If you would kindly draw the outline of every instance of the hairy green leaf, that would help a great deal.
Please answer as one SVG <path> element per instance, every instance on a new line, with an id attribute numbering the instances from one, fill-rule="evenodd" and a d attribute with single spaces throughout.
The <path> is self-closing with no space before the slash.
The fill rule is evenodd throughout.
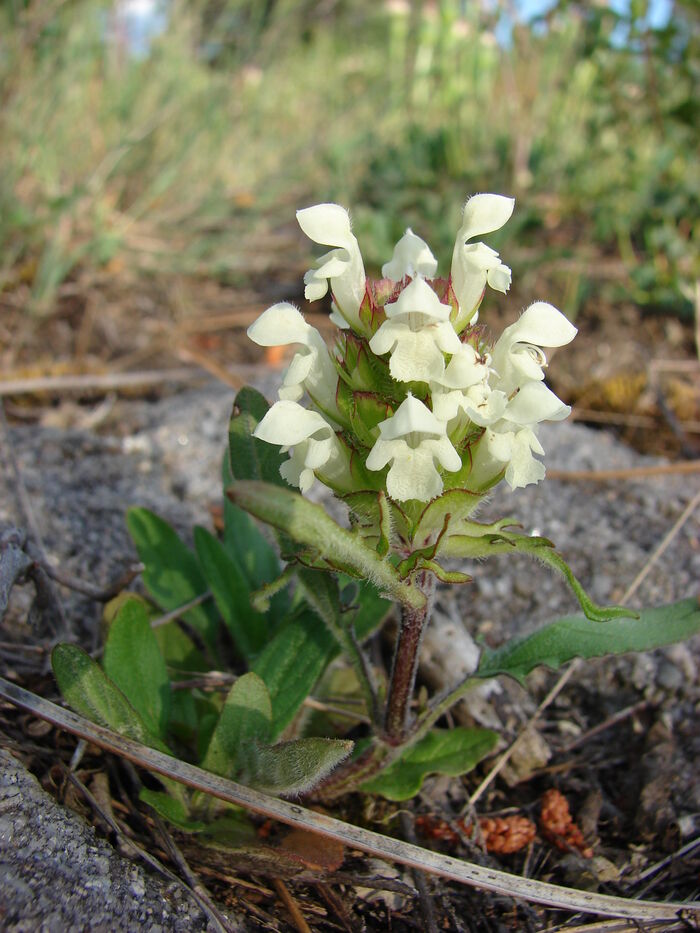
<path id="1" fill-rule="evenodd" d="M 185 802 L 181 799 L 177 799 L 166 793 L 142 787 L 139 793 L 139 799 L 155 810 L 158 815 L 184 832 L 200 832 L 207 828 L 207 824 L 202 821 L 191 819 Z"/>
<path id="2" fill-rule="evenodd" d="M 521 680 L 535 667 L 542 665 L 555 669 L 576 657 L 589 658 L 649 650 L 682 640 L 700 632 L 700 605 L 697 598 L 689 598 L 675 603 L 642 611 L 637 619 L 616 619 L 601 623 L 593 624 L 583 616 L 579 615 L 562 618 L 545 626 L 528 636 L 513 641 L 496 650 L 484 650 L 475 677 L 486 678 L 505 673 Z"/>
<path id="3" fill-rule="evenodd" d="M 431 774 L 442 774 L 455 777 L 468 772 L 494 748 L 498 738 L 497 733 L 485 729 L 456 727 L 448 730 L 433 730 L 407 750 L 381 773 L 361 785 L 361 791 L 380 794 L 388 799 L 398 801 L 409 799 L 419 792 L 426 777 Z"/>
<path id="4" fill-rule="evenodd" d="M 358 536 L 343 528 L 330 518 L 322 507 L 310 502 L 301 495 L 290 490 L 273 487 L 269 484 L 251 481 L 235 483 L 227 493 L 233 500 L 259 519 L 279 529 L 300 544 L 312 549 L 325 559 L 362 577 L 371 580 L 379 590 L 397 600 L 415 608 L 422 608 L 425 604 L 425 597 L 419 590 L 402 582 L 396 570 L 388 560 L 383 559 L 373 550 L 366 546 Z"/>
<path id="5" fill-rule="evenodd" d="M 107 676 L 99 666 L 83 649 L 71 644 L 58 644 L 52 652 L 52 666 L 61 693 L 72 709 L 99 724 L 137 741 L 169 754 L 169 749 L 157 735 L 149 731 L 142 719 L 123 693 Z"/>
<path id="6" fill-rule="evenodd" d="M 251 672 L 240 677 L 231 687 L 211 737 L 202 765 L 205 769 L 227 777 L 233 776 L 238 768 L 238 756 L 243 745 L 256 741 L 263 743 L 267 742 L 270 736 L 272 712 L 269 692 L 262 679 L 256 674 Z"/>
<path id="7" fill-rule="evenodd" d="M 292 720 L 330 661 L 340 650 L 338 643 L 315 612 L 307 607 L 302 607 L 280 626 L 279 630 L 254 662 L 253 669 L 267 685 L 272 703 L 272 739 L 276 738 Z"/>
<path id="8" fill-rule="evenodd" d="M 312 737 L 265 746 L 254 743 L 243 750 L 242 758 L 244 763 L 239 777 L 242 782 L 265 792 L 289 795 L 295 795 L 310 791 L 326 777 L 352 752 L 353 741 Z"/>
<path id="9" fill-rule="evenodd" d="M 140 715 L 148 729 L 166 739 L 171 700 L 171 690 L 165 662 L 149 620 L 148 611 L 141 601 L 132 598 L 123 604 L 110 627 L 104 650 L 103 665 L 105 673 L 117 685 Z"/>
<path id="10" fill-rule="evenodd" d="M 267 618 L 252 607 L 249 584 L 238 563 L 231 558 L 222 544 L 204 528 L 196 527 L 194 531 L 195 550 L 202 570 L 220 613 L 238 650 L 245 659 L 249 660 L 257 655 L 270 636 Z"/>
<path id="11" fill-rule="evenodd" d="M 166 611 L 172 611 L 189 602 L 206 592 L 207 584 L 195 557 L 169 524 L 146 508 L 130 508 L 127 513 L 127 525 L 140 557 L 145 566 L 142 579 L 146 588 L 157 604 Z M 219 617 L 215 605 L 210 601 L 196 606 L 183 615 L 183 619 L 200 634 L 209 648 L 214 649 L 219 623 Z"/>

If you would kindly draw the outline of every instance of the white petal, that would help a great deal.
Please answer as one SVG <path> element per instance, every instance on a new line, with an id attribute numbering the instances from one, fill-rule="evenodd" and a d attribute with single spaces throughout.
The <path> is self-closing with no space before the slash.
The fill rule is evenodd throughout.
<path id="1" fill-rule="evenodd" d="M 375 443 L 368 456 L 365 464 L 367 468 L 372 471 L 377 471 L 383 469 L 393 458 L 396 454 L 396 451 L 402 442 L 398 441 L 386 441 L 380 438 Z"/>
<path id="2" fill-rule="evenodd" d="M 316 276 L 316 270 L 310 270 L 304 275 L 305 291 L 305 298 L 309 301 L 315 301 L 325 296 L 328 290 L 328 282 L 326 278 Z"/>
<path id="3" fill-rule="evenodd" d="M 257 319 L 247 330 L 248 337 L 260 346 L 280 346 L 295 343 L 306 343 L 308 332 L 310 328 L 297 308 L 287 302 L 281 302 L 270 307 L 260 315 Z"/>
<path id="4" fill-rule="evenodd" d="M 402 449 L 397 454 L 387 476 L 387 491 L 390 497 L 398 501 L 404 501 L 414 499 L 427 502 L 439 495 L 443 488 L 443 483 L 434 463 L 433 452 L 426 448 L 420 447 L 413 449 L 403 442 L 396 442 L 402 444 Z"/>
<path id="5" fill-rule="evenodd" d="M 400 336 L 410 330 L 407 324 L 395 321 L 384 321 L 369 342 L 370 349 L 376 354 L 380 356 L 391 351 L 395 345 Z"/>
<path id="6" fill-rule="evenodd" d="M 499 263 L 497 267 L 488 271 L 487 280 L 489 286 L 495 290 L 505 293 L 509 290 L 512 279 L 511 269 L 503 263 Z"/>
<path id="7" fill-rule="evenodd" d="M 351 232 L 350 218 L 347 210 L 338 204 L 330 203 L 325 203 L 296 211 L 296 218 L 305 235 L 315 242 L 324 245 L 348 248 L 351 241 L 355 239 Z"/>
<path id="8" fill-rule="evenodd" d="M 500 229 L 510 218 L 514 209 L 515 199 L 499 195 L 482 193 L 475 195 L 467 201 L 464 208 L 462 225 L 457 238 L 461 237 L 462 241 Z"/>
<path id="9" fill-rule="evenodd" d="M 413 276 L 420 274 L 432 279 L 437 271 L 438 263 L 426 243 L 409 228 L 395 246 L 391 261 L 382 266 L 382 276 L 398 283 L 407 275 Z"/>
<path id="10" fill-rule="evenodd" d="M 420 277 L 416 277 L 402 290 L 396 302 L 385 305 L 385 312 L 388 319 L 396 318 L 404 315 L 419 313 L 437 321 L 447 321 L 452 310 L 450 305 L 442 304 L 433 289 Z"/>
<path id="11" fill-rule="evenodd" d="M 521 342 L 547 347 L 559 347 L 567 344 L 577 335 L 577 330 L 560 311 L 550 304 L 545 302 L 535 302 L 524 311 L 517 322 L 505 329 L 499 342 L 507 336 L 510 343 Z"/>
<path id="12" fill-rule="evenodd" d="M 316 361 L 317 353 L 306 350 L 295 354 L 284 376 L 283 383 L 285 386 L 289 386 L 303 383 L 311 371 L 312 367 Z"/>
<path id="13" fill-rule="evenodd" d="M 433 334 L 433 338 L 436 344 L 443 352 L 453 354 L 458 353 L 462 346 L 461 342 L 450 322 L 446 321 L 425 329 Z"/>
<path id="14" fill-rule="evenodd" d="M 444 372 L 445 364 L 443 353 L 436 340 L 436 334 L 432 332 L 432 328 L 426 328 L 420 331 L 414 332 L 406 327 L 402 332 L 398 332 L 394 350 L 390 359 L 390 373 L 395 380 L 405 382 L 429 382 L 440 378 Z"/>
<path id="15" fill-rule="evenodd" d="M 569 406 L 564 404 L 543 382 L 527 382 L 507 406 L 505 416 L 508 420 L 521 425 L 529 425 L 546 420 L 557 421 L 568 417 L 571 410 Z"/>
<path id="16" fill-rule="evenodd" d="M 422 442 L 422 446 L 432 451 L 435 457 L 444 469 L 450 472 L 455 472 L 462 468 L 462 461 L 457 451 L 447 437 L 436 439 L 428 439 Z"/>
<path id="17" fill-rule="evenodd" d="M 507 400 L 505 393 L 499 390 L 491 390 L 487 385 L 476 385 L 468 390 L 463 396 L 460 406 L 467 416 L 476 424 L 483 427 L 493 424 L 501 418 L 506 410 Z"/>
<path id="18" fill-rule="evenodd" d="M 406 436 L 415 432 L 441 436 L 445 436 L 445 425 L 419 400 L 409 394 L 399 407 L 391 418 L 384 421 L 379 424 L 380 435 L 383 440 L 392 440 Z"/>
<path id="19" fill-rule="evenodd" d="M 455 352 L 447 366 L 444 375 L 439 381 L 440 385 L 453 389 L 466 389 L 486 379 L 488 375 L 488 360 L 482 363 L 477 362 L 480 358 L 474 348 L 469 344 L 460 344 L 460 348 Z"/>
<path id="20" fill-rule="evenodd" d="M 274 404 L 269 410 L 253 432 L 254 436 L 269 443 L 290 447 L 295 445 L 308 438 L 321 429 L 327 429 L 329 433 L 334 433 L 332 428 L 319 413 L 304 408 L 295 402 L 287 400 L 281 400 Z"/>

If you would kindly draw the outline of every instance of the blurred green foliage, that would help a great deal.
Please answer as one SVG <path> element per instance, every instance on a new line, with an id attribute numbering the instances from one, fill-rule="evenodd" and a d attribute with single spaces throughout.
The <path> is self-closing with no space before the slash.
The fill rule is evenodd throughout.
<path id="1" fill-rule="evenodd" d="M 676 1 L 667 27 L 645 26 L 645 5 L 633 1 L 625 17 L 599 4 L 560 2 L 545 16 L 528 24 L 515 23 L 510 44 L 498 44 L 493 34 L 501 9 L 449 0 L 434 3 L 307 0 L 203 0 L 170 4 L 167 30 L 154 40 L 148 55 L 131 55 L 119 29 L 118 5 L 101 0 L 11 0 L 0 8 L 0 289 L 29 285 L 33 310 L 50 313 L 59 284 L 106 267 L 160 276 L 181 272 L 237 283 L 275 264 L 275 256 L 265 255 L 263 235 L 287 222 L 291 207 L 333 199 L 351 207 L 366 258 L 379 267 L 408 223 L 440 254 L 448 254 L 462 203 L 469 192 L 492 191 L 514 195 L 520 204 L 509 230 L 491 239 L 517 273 L 560 277 L 571 315 L 585 293 L 616 301 L 622 298 L 679 315 L 690 315 L 698 267 L 700 180 L 697 152 L 700 14 L 695 3 Z"/>

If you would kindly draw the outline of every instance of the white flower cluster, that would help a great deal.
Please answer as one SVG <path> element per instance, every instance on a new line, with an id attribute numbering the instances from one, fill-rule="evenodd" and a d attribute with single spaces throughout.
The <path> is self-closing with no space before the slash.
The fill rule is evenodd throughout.
<path id="1" fill-rule="evenodd" d="M 396 383 L 404 385 L 404 399 L 391 416 L 373 428 L 374 443 L 363 461 L 367 471 L 380 471 L 388 465 L 387 492 L 392 499 L 428 501 L 443 492 L 443 472 L 456 473 L 468 462 L 480 477 L 504 475 L 512 489 L 537 482 L 545 476 L 545 466 L 532 455 L 544 453 L 535 433 L 539 422 L 565 419 L 571 410 L 544 385 L 545 348 L 560 347 L 572 341 L 577 329 L 552 305 L 539 301 L 527 308 L 515 323 L 506 328 L 491 350 L 480 343 L 472 329 L 486 285 L 506 293 L 512 276 L 495 251 L 474 238 L 501 228 L 511 216 L 515 201 L 499 195 L 479 194 L 467 201 L 454 248 L 448 288 L 436 291 L 437 262 L 426 243 L 409 229 L 396 246 L 391 260 L 382 267 L 382 275 L 395 286 L 390 300 L 381 306 L 381 323 L 373 328 L 361 313 L 369 291 L 360 250 L 345 209 L 336 204 L 321 204 L 296 213 L 301 229 L 315 242 L 332 247 L 304 277 L 306 299 L 316 300 L 332 289 L 334 322 L 367 343 L 372 354 L 388 361 L 389 374 Z M 247 331 L 252 340 L 263 346 L 297 344 L 301 346 L 287 370 L 278 400 L 255 430 L 256 437 L 294 451 L 281 470 L 286 479 L 306 492 L 316 476 L 333 487 L 352 488 L 348 448 L 340 439 L 349 426 L 337 402 L 340 361 L 331 356 L 319 332 L 289 302 L 272 305 Z M 475 425 L 480 430 L 478 442 L 466 452 L 462 442 Z M 318 411 L 308 411 L 298 403 L 306 391 Z M 416 383 L 425 391 L 415 394 Z"/>

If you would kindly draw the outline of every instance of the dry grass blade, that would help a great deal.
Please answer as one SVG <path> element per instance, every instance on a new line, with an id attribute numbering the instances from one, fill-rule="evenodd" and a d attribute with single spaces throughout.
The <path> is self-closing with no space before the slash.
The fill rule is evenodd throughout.
<path id="1" fill-rule="evenodd" d="M 547 471 L 547 478 L 562 481 L 589 481 L 604 482 L 625 479 L 634 480 L 639 479 L 661 477 L 672 475 L 685 475 L 700 473 L 700 460 L 691 460 L 665 465 L 637 467 L 623 469 L 570 471 L 551 469 Z"/>
<path id="2" fill-rule="evenodd" d="M 174 369 L 119 373 L 73 375 L 0 380 L 0 397 L 40 393 L 59 394 L 75 391 L 79 392 L 112 391 L 122 389 L 130 389 L 178 383 L 183 384 L 201 382 L 207 378 L 204 374 L 189 367 Z"/>
<path id="3" fill-rule="evenodd" d="M 116 734 L 9 682 L 0 677 L 0 697 L 30 713 L 145 768 L 266 817 L 339 841 L 347 846 L 464 884 L 561 909 L 630 919 L 675 921 L 684 916 L 700 916 L 700 903 L 668 903 L 633 900 L 581 891 L 523 878 L 434 852 L 344 822 L 293 803 L 272 797 L 235 783 Z"/>

